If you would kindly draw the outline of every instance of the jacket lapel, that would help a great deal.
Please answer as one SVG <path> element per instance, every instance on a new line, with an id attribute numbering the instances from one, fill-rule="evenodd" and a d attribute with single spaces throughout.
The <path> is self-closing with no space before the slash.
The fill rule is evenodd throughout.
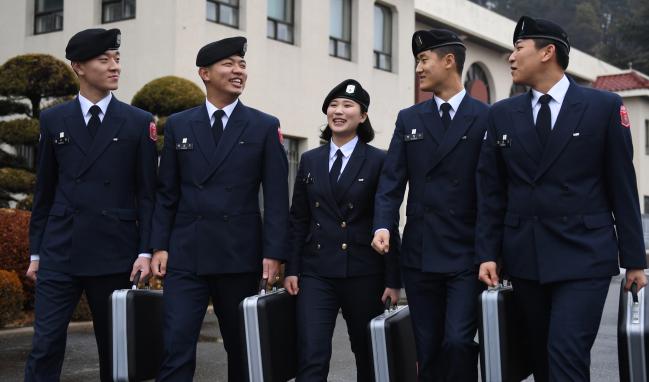
<path id="1" fill-rule="evenodd" d="M 457 112 L 452 120 L 451 124 L 437 149 L 434 153 L 431 161 L 431 165 L 429 171 L 433 169 L 444 157 L 450 153 L 471 126 L 473 123 L 476 117 L 473 106 L 469 100 L 470 96 L 467 94 L 463 99 L 458 108 Z"/>
<path id="2" fill-rule="evenodd" d="M 549 168 L 563 150 L 568 142 L 571 138 L 573 133 L 580 122 L 587 105 L 582 100 L 583 98 L 579 86 L 571 82 L 563 102 L 554 127 L 550 135 L 538 169 L 534 178 L 536 182 Z"/>
<path id="3" fill-rule="evenodd" d="M 339 203 L 350 187 L 353 183 L 365 160 L 366 144 L 359 140 L 356 145 L 342 173 L 338 182 L 338 188 L 339 192 L 337 196 L 337 202 Z"/>
<path id="4" fill-rule="evenodd" d="M 207 110 L 207 109 L 204 103 L 202 107 L 198 108 L 195 114 L 191 120 L 191 128 L 198 146 L 206 161 L 209 162 L 213 156 L 216 149 Z"/>
<path id="5" fill-rule="evenodd" d="M 534 123 L 531 104 L 531 91 L 525 96 L 518 97 L 518 104 L 516 105 L 516 109 L 511 115 L 513 122 L 512 126 L 516 126 L 516 130 L 515 132 L 522 147 L 534 161 L 537 165 L 540 162 L 543 151 Z"/>
<path id="6" fill-rule="evenodd" d="M 68 106 L 68 109 L 64 117 L 64 122 L 67 132 L 70 134 L 72 142 L 77 145 L 82 152 L 86 155 L 91 145 L 92 140 L 87 128 L 81 109 L 80 103 L 77 96 Z"/>
<path id="7" fill-rule="evenodd" d="M 92 141 L 88 154 L 82 164 L 78 174 L 79 176 L 88 169 L 101 155 L 112 142 L 112 139 L 117 136 L 117 134 L 125 121 L 125 119 L 119 116 L 121 113 L 121 102 L 117 100 L 115 96 L 113 96 L 107 108 L 106 113 L 96 135 Z"/>
<path id="8" fill-rule="evenodd" d="M 315 163 L 317 174 L 315 180 L 317 186 L 323 194 L 325 199 L 340 218 L 341 214 L 332 191 L 332 186 L 330 182 L 329 171 L 329 156 L 331 143 L 323 145 L 318 149 L 320 150 L 316 158 L 316 165 Z"/>
<path id="9" fill-rule="evenodd" d="M 248 111 L 246 105 L 245 107 L 239 99 L 239 101 L 229 118 L 217 147 L 211 156 L 209 169 L 201 183 L 204 183 L 218 168 L 223 162 L 238 141 L 239 138 L 248 126 Z"/>
<path id="10" fill-rule="evenodd" d="M 444 131 L 438 109 L 434 99 L 431 99 L 422 104 L 419 115 L 421 119 L 423 124 L 430 134 L 437 145 L 439 145 L 443 138 Z M 410 133 L 407 130 L 406 133 Z"/>

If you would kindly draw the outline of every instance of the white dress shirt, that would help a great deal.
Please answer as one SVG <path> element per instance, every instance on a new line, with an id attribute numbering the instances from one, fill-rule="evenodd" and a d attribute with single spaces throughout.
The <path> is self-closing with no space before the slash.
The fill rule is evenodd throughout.
<path id="1" fill-rule="evenodd" d="M 223 108 L 224 114 L 221 119 L 222 121 L 223 129 L 225 130 L 228 121 L 234 109 L 238 103 L 238 98 L 234 102 L 228 105 Z M 214 118 L 214 113 L 219 109 L 211 103 L 206 99 L 205 103 L 210 121 L 210 125 L 213 126 L 215 117 Z"/>
<path id="2" fill-rule="evenodd" d="M 337 156 L 336 153 L 340 149 L 343 155 L 342 159 L 342 163 L 339 178 L 340 178 L 358 141 L 358 136 L 355 136 L 352 140 L 339 147 L 334 144 L 333 140 L 330 141 L 329 169 L 330 172 Z"/>
<path id="3" fill-rule="evenodd" d="M 565 75 L 546 93 L 552 97 L 552 98 L 548 104 L 551 112 L 551 129 L 553 129 L 562 105 L 564 99 L 570 85 L 570 83 Z M 541 107 L 539 101 L 540 97 L 544 94 L 532 88 L 532 98 L 531 103 L 534 123 L 536 124 L 536 120 Z"/>
<path id="4" fill-rule="evenodd" d="M 442 114 L 441 105 L 444 103 L 449 103 L 451 107 L 449 114 L 452 121 L 463 99 L 466 94 L 466 90 L 462 88 L 462 90 L 452 97 L 447 101 L 444 100 L 435 95 L 433 100 L 436 102 L 439 113 L 441 118 Z"/>
<path id="5" fill-rule="evenodd" d="M 95 104 L 94 104 L 89 100 L 83 96 L 79 93 L 78 97 L 86 125 L 88 124 L 91 117 L 90 109 L 92 105 L 97 105 L 102 110 L 99 114 L 99 118 L 102 123 L 106 113 L 108 105 L 112 99 L 112 93 L 110 93 L 105 97 Z"/>

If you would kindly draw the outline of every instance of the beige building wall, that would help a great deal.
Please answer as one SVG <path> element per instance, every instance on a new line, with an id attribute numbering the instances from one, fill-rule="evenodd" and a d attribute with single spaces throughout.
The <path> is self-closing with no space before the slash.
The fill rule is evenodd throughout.
<path id="1" fill-rule="evenodd" d="M 649 124 L 649 89 L 641 89 L 622 92 L 618 92 L 624 98 L 624 103 L 628 111 L 631 125 L 631 130 L 634 149 L 634 165 L 636 170 L 639 198 L 641 209 L 644 214 L 649 214 L 649 209 L 645 208 L 644 197 L 649 198 L 649 147 L 647 147 L 647 132 Z"/>
<path id="2" fill-rule="evenodd" d="M 356 78 L 371 94 L 370 116 L 377 134 L 374 145 L 387 149 L 398 110 L 412 104 L 414 98 L 413 61 L 410 51 L 410 37 L 414 31 L 414 5 L 412 0 L 386 0 L 379 2 L 393 10 L 393 72 L 373 69 L 374 0 L 354 0 L 352 8 L 352 61 L 329 56 L 329 1 L 295 0 L 295 45 L 266 38 L 266 0 L 241 0 L 239 29 L 206 21 L 206 0 L 137 0 L 136 19 L 101 24 L 101 0 L 64 0 L 64 30 L 38 35 L 33 35 L 34 0 L 18 1 L 1 0 L 0 32 L 3 37 L 0 46 L 0 63 L 21 53 L 48 53 L 64 60 L 64 50 L 69 38 L 80 30 L 93 27 L 120 28 L 122 32 L 122 75 L 116 96 L 126 102 L 130 102 L 134 94 L 150 80 L 167 75 L 175 75 L 190 79 L 202 87 L 194 62 L 197 51 L 206 43 L 230 36 L 241 35 L 248 37 L 248 82 L 241 100 L 245 103 L 279 117 L 284 135 L 307 139 L 302 148 L 312 148 L 319 144 L 318 135 L 326 120 L 321 110 L 322 101 L 330 89 L 346 78 Z"/>

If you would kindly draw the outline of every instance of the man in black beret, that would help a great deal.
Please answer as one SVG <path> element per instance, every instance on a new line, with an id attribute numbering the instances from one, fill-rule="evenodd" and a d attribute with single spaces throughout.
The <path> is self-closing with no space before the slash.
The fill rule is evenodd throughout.
<path id="1" fill-rule="evenodd" d="M 400 260 L 416 340 L 420 381 L 476 381 L 478 348 L 473 340 L 477 326 L 476 301 L 481 288 L 477 275 L 473 243 L 476 211 L 475 170 L 486 125 L 487 105 L 469 96 L 462 85 L 462 72 L 465 59 L 465 45 L 454 32 L 442 29 L 416 31 L 412 38 L 412 51 L 417 63 L 416 72 L 421 90 L 433 93 L 434 98 L 400 111 L 379 184 L 375 201 L 374 236 L 372 245 L 380 253 L 388 253 L 390 240 L 390 232 L 394 232 L 406 185 L 410 185 L 406 213 L 407 219 L 402 242 Z"/>
<path id="2" fill-rule="evenodd" d="M 196 60 L 199 75 L 206 87 L 207 97 L 205 104 L 170 116 L 165 124 L 165 139 L 160 168 L 151 244 L 155 250 L 151 266 L 154 274 L 165 277 L 165 357 L 159 377 L 159 381 L 191 381 L 194 373 L 197 340 L 210 296 L 228 356 L 228 381 L 244 381 L 246 373 L 238 316 L 238 305 L 246 297 L 256 294 L 260 278 L 268 279 L 271 284 L 278 278 L 280 264 L 287 256 L 288 204 L 288 163 L 277 118 L 244 105 L 239 99 L 247 81 L 246 38 L 234 37 L 210 43 L 199 50 Z M 260 214 L 259 197 L 260 184 L 263 188 L 263 220 Z"/>
<path id="3" fill-rule="evenodd" d="M 511 277 L 517 309 L 523 313 L 535 381 L 589 381 L 590 351 L 597 334 L 611 276 L 619 274 L 619 267 L 626 268 L 626 290 L 635 282 L 641 289 L 647 283 L 644 271 L 646 264 L 628 113 L 619 95 L 578 85 L 565 75 L 570 47 L 568 36 L 560 26 L 550 21 L 522 16 L 513 33 L 514 50 L 509 59 L 513 83 L 532 87 L 529 92 L 497 103 L 490 109 L 488 127 L 478 167 L 478 217 L 476 246 L 480 269 L 480 279 L 489 286 L 498 284 L 497 261 L 502 262 L 504 273 Z"/>
<path id="4" fill-rule="evenodd" d="M 40 116 L 40 135 L 37 178 L 29 232 L 31 260 L 27 275 L 36 281 L 35 314 L 33 345 L 25 370 L 25 381 L 58 380 L 63 362 L 68 324 L 82 293 L 86 295 L 91 311 L 99 355 L 100 380 L 112 381 L 107 301 L 113 290 L 127 288 L 136 271 L 141 271 L 144 278 L 148 275 L 150 262 L 149 233 L 154 204 L 156 163 L 155 125 L 151 114 L 117 100 L 112 91 L 117 90 L 120 73 L 120 33 L 118 29 L 88 29 L 75 34 L 68 43 L 66 55 L 79 79 L 80 90 L 76 99 L 43 111 Z"/>

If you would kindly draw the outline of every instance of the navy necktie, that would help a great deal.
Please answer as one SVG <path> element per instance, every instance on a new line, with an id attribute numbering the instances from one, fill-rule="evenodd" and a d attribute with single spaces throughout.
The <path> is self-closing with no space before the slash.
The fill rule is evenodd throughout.
<path id="1" fill-rule="evenodd" d="M 442 112 L 442 116 L 441 117 L 445 132 L 447 131 L 451 124 L 451 119 L 450 112 L 451 106 L 450 104 L 445 102 L 440 107 Z"/>
<path id="2" fill-rule="evenodd" d="M 330 183 L 335 196 L 337 193 L 337 185 L 339 177 L 341 172 L 343 153 L 339 148 L 336 153 L 336 158 L 334 162 L 330 171 Z"/>
<path id="3" fill-rule="evenodd" d="M 214 118 L 214 122 L 212 126 L 212 132 L 215 144 L 215 146 L 218 146 L 218 144 L 223 133 L 223 127 L 222 118 L 225 113 L 223 110 L 218 110 L 213 113 Z"/>
<path id="4" fill-rule="evenodd" d="M 549 103 L 552 98 L 549 94 L 545 94 L 540 97 L 538 102 L 541 106 L 537 116 L 536 125 L 536 130 L 540 141 L 543 148 L 545 148 L 548 138 L 551 132 L 551 112 L 549 107 Z"/>
<path id="5" fill-rule="evenodd" d="M 88 131 L 93 139 L 96 135 L 101 124 L 101 119 L 100 121 L 99 115 L 101 111 L 100 107 L 96 105 L 94 105 L 90 107 L 89 111 L 91 115 L 91 117 L 89 120 L 87 127 L 88 127 Z"/>

